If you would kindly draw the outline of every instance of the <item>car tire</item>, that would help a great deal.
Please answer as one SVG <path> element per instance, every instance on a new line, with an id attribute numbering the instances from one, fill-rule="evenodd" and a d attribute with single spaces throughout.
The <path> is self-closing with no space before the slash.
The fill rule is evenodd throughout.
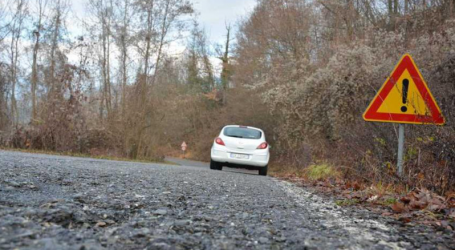
<path id="1" fill-rule="evenodd" d="M 210 162 L 210 169 L 213 170 L 218 170 L 219 167 L 217 166 L 220 165 L 216 162 L 212 160 Z"/>
<path id="2" fill-rule="evenodd" d="M 263 176 L 267 176 L 268 169 L 268 165 L 264 166 L 266 167 L 259 168 L 259 175 Z"/>

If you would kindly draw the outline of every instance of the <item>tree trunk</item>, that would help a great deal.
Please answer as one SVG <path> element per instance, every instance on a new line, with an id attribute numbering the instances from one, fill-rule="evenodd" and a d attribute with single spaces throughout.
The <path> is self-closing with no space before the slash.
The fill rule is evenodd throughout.
<path id="1" fill-rule="evenodd" d="M 159 66 L 160 61 L 162 56 L 162 51 L 164 44 L 164 38 L 166 37 L 168 28 L 168 24 L 167 22 L 169 9 L 170 1 L 167 1 L 166 4 L 164 15 L 162 23 L 161 32 L 160 42 L 158 47 L 159 47 L 157 54 L 158 54 L 155 63 L 155 70 L 154 75 L 152 81 L 152 85 L 154 84 L 157 74 Z"/>
<path id="2" fill-rule="evenodd" d="M 112 109 L 112 96 L 111 89 L 110 68 L 110 47 L 111 27 L 111 19 L 112 13 L 110 12 L 106 13 L 107 17 L 106 27 L 107 35 L 106 39 L 107 43 L 107 48 L 106 61 L 107 59 L 106 66 L 106 77 L 107 75 L 106 84 L 106 103 L 107 113 L 108 117 L 110 117 Z M 110 0 L 110 11 L 112 11 L 112 0 Z"/>
<path id="3" fill-rule="evenodd" d="M 24 14 L 25 4 L 22 0 L 17 1 L 17 5 L 14 23 L 12 24 L 11 31 L 11 43 L 10 47 L 11 51 L 11 84 L 12 84 L 11 91 L 11 108 L 12 126 L 17 127 L 19 120 L 19 112 L 17 106 L 17 101 L 15 96 L 16 92 L 18 65 L 19 41 L 21 37 Z"/>
<path id="4" fill-rule="evenodd" d="M 32 122 L 36 121 L 37 116 L 36 101 L 36 97 L 37 77 L 37 59 L 39 47 L 39 38 L 40 34 L 38 33 L 41 31 L 36 31 L 35 36 L 36 36 L 35 43 L 33 51 L 32 73 L 31 80 L 31 87 L 32 107 Z"/>
<path id="5" fill-rule="evenodd" d="M 11 89 L 11 110 L 12 126 L 16 127 L 17 123 L 17 119 L 18 113 L 17 108 L 17 104 L 15 96 L 15 90 L 17 81 L 17 77 L 16 73 L 17 69 L 17 44 L 16 39 L 13 34 L 13 37 L 11 41 L 11 74 L 10 76 L 12 84 Z"/>
<path id="6" fill-rule="evenodd" d="M 60 0 L 59 2 L 58 0 L 57 4 L 55 16 L 55 21 L 53 29 L 52 40 L 51 45 L 50 60 L 49 81 L 50 89 L 48 93 L 48 98 L 49 98 L 52 103 L 57 96 L 57 92 L 55 84 L 56 84 L 55 78 L 56 56 L 55 54 L 58 47 L 58 41 L 61 22 L 62 8 Z"/>
<path id="7" fill-rule="evenodd" d="M 154 67 L 155 69 L 150 85 L 153 86 L 155 82 L 157 74 L 158 74 L 159 65 L 162 55 L 162 51 L 164 44 L 164 39 L 167 35 L 168 25 L 167 21 L 169 12 L 170 1 L 166 1 L 166 5 L 162 22 L 161 31 L 160 41 L 158 47 L 157 56 Z M 139 139 L 138 148 L 138 152 L 142 152 L 142 133 L 145 129 L 146 128 L 142 128 L 138 138 Z M 145 108 L 147 106 L 145 103 L 146 98 L 144 96 L 142 104 L 143 104 Z M 144 95 L 145 94 L 145 90 L 143 94 Z M 144 119 L 145 117 L 145 112 L 144 114 Z M 150 42 L 147 44 L 150 45 Z M 147 82 L 144 83 L 147 84 Z"/>
<path id="8" fill-rule="evenodd" d="M 345 13 L 345 19 L 347 30 L 347 37 L 348 37 L 347 41 L 350 42 L 353 40 L 354 36 L 354 20 L 356 19 L 355 16 L 355 10 L 353 0 L 348 0 L 347 5 L 347 10 Z"/>
<path id="9" fill-rule="evenodd" d="M 126 97 L 127 75 L 127 46 L 126 41 L 127 37 L 128 13 L 129 1 L 125 0 L 123 20 L 123 26 L 121 32 L 121 49 L 122 57 L 121 55 L 122 61 L 121 60 L 122 74 L 122 89 L 121 87 L 122 93 L 122 99 L 121 103 L 122 107 L 122 113 L 123 117 L 126 117 Z"/>
<path id="10" fill-rule="evenodd" d="M 143 108 L 145 106 L 146 98 L 146 88 L 148 81 L 149 67 L 149 61 L 151 46 L 151 40 L 153 25 L 153 15 L 152 17 L 153 9 L 153 1 L 151 6 L 147 13 L 147 24 L 146 45 L 146 49 L 144 57 L 144 80 L 139 83 L 140 84 L 141 98 L 141 104 Z"/>
<path id="11" fill-rule="evenodd" d="M 392 31 L 394 30 L 395 26 L 395 18 L 393 2 L 395 0 L 388 0 L 388 7 L 389 23 L 389 30 Z"/>
<path id="12" fill-rule="evenodd" d="M 454 10 L 455 0 L 449 0 L 449 5 L 448 9 L 449 13 L 449 18 L 454 17 L 454 13 L 455 15 Z"/>
<path id="13" fill-rule="evenodd" d="M 404 36 L 405 42 L 405 46 L 407 47 L 409 39 L 409 24 L 408 20 L 409 16 L 409 0 L 405 0 L 404 5 L 404 14 L 405 20 L 404 18 L 405 32 Z"/>
<path id="14" fill-rule="evenodd" d="M 147 23 L 146 44 L 146 48 L 144 56 L 144 72 L 143 70 L 144 77 L 139 80 L 139 87 L 141 98 L 140 96 L 139 109 L 139 122 L 136 129 L 137 129 L 135 141 L 137 146 L 137 150 L 136 157 L 141 153 L 142 141 L 142 134 L 144 130 L 143 128 L 145 123 L 146 109 L 147 89 L 149 69 L 149 63 L 151 51 L 151 47 L 153 26 L 153 17 L 154 1 L 152 1 L 148 7 L 147 12 Z"/>
<path id="15" fill-rule="evenodd" d="M 35 42 L 33 50 L 32 74 L 31 79 L 31 85 L 32 107 L 32 123 L 36 121 L 37 117 L 37 109 L 36 96 L 36 92 L 38 77 L 37 61 L 39 49 L 40 41 L 40 37 L 42 28 L 43 6 L 44 8 L 42 1 L 39 1 L 39 15 L 37 25 L 37 29 L 33 32 L 35 36 Z"/>
<path id="16" fill-rule="evenodd" d="M 7 118 L 5 114 L 4 110 L 8 110 L 6 109 L 5 92 L 5 86 L 6 84 L 3 77 L 1 67 L 0 69 L 0 130 L 3 130 L 7 123 Z"/>
<path id="17" fill-rule="evenodd" d="M 225 45 L 225 49 L 222 59 L 221 57 L 222 63 L 222 69 L 221 78 L 223 91 L 222 100 L 223 105 L 225 105 L 227 101 L 227 93 L 226 93 L 228 89 L 230 75 L 229 68 L 229 56 L 230 32 L 231 28 L 229 25 L 227 28 L 226 26 L 227 32 L 227 37 Z"/>
<path id="18" fill-rule="evenodd" d="M 101 18 L 100 16 L 102 27 L 102 59 L 101 66 L 103 87 L 102 88 L 102 97 L 100 101 L 100 118 L 103 119 L 104 117 L 104 107 L 107 112 L 107 116 L 109 119 L 111 112 L 111 93 L 110 82 L 111 84 L 110 75 L 110 54 L 111 18 L 112 1 L 110 1 L 110 6 L 105 6 L 102 2 L 100 8 L 101 8 L 100 12 Z"/>

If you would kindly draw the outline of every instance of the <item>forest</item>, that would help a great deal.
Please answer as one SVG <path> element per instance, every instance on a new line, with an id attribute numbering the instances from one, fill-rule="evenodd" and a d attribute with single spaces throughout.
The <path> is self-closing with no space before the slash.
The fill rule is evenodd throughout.
<path id="1" fill-rule="evenodd" d="M 368 183 L 404 183 L 410 186 L 425 187 L 442 194 L 455 189 L 455 0 L 258 0 L 255 9 L 236 23 L 226 23 L 224 44 L 211 43 L 204 28 L 197 22 L 197 13 L 192 2 L 187 0 L 87 0 L 84 18 L 75 16 L 70 0 L 0 0 L 0 143 L 1 147 L 73 153 L 97 156 L 101 155 L 159 161 L 170 155 L 179 156 L 182 140 L 188 144 L 187 158 L 209 161 L 211 143 L 225 124 L 239 124 L 263 128 L 272 147 L 272 169 L 278 175 L 285 173 L 297 174 L 312 164 L 325 164 L 335 167 L 345 179 Z M 396 175 L 398 124 L 365 122 L 361 115 L 404 53 L 412 55 L 441 109 L 446 121 L 445 126 L 425 125 L 407 125 L 403 176 Z"/>

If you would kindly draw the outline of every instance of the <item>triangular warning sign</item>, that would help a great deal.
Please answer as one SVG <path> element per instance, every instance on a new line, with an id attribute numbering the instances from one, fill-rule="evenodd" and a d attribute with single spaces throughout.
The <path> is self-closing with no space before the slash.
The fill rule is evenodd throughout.
<path id="1" fill-rule="evenodd" d="M 364 120 L 369 121 L 404 123 L 421 124 L 435 124 L 440 125 L 444 124 L 444 118 L 436 102 L 421 74 L 415 64 L 413 60 L 409 54 L 405 54 L 401 59 L 390 76 L 383 85 L 363 115 Z"/>

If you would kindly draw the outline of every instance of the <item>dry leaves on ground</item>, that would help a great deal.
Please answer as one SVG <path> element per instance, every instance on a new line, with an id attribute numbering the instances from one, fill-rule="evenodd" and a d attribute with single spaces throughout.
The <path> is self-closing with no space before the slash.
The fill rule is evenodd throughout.
<path id="1" fill-rule="evenodd" d="M 333 197 L 338 200 L 337 204 L 346 205 L 358 205 L 379 213 L 384 216 L 391 216 L 404 223 L 417 222 L 450 230 L 455 230 L 455 192 L 451 192 L 447 193 L 445 198 L 426 189 L 416 189 L 400 197 L 391 187 L 366 186 L 360 183 L 336 180 L 328 181 L 307 181 L 302 178 L 294 176 L 287 176 L 283 179 L 295 183 L 300 186 L 310 188 L 317 192 Z"/>

